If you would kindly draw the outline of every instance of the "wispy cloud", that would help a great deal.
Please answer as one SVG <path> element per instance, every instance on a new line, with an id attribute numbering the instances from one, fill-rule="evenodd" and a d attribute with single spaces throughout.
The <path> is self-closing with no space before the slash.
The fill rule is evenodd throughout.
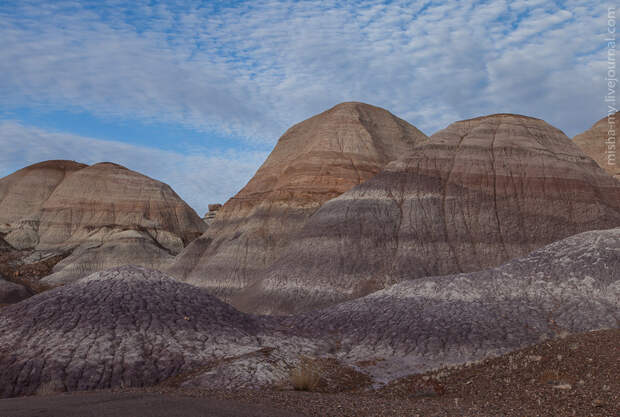
<path id="1" fill-rule="evenodd" d="M 179 195 L 201 215 L 207 210 L 207 203 L 224 202 L 248 181 L 268 154 L 261 152 L 240 152 L 230 151 L 223 153 L 214 152 L 206 149 L 191 149 L 184 153 L 170 152 L 118 142 L 101 140 L 58 132 L 52 132 L 36 128 L 24 126 L 14 121 L 0 121 L 0 141 L 2 148 L 0 155 L 0 177 L 8 174 L 27 165 L 44 160 L 57 159 L 68 159 L 90 164 L 105 161 L 113 161 L 151 177 L 171 185 Z"/>
<path id="2" fill-rule="evenodd" d="M 459 118 L 501 111 L 518 112 L 542 117 L 573 135 L 602 116 L 602 41 L 606 8 L 602 2 L 571 0 L 561 2 L 535 1 L 374 1 L 330 2 L 275 0 L 243 2 L 137 1 L 79 2 L 22 0 L 0 6 L 0 105 L 4 108 L 39 105 L 84 109 L 95 114 L 181 123 L 198 129 L 232 132 L 271 143 L 285 128 L 340 101 L 359 100 L 386 107 L 430 133 Z"/>

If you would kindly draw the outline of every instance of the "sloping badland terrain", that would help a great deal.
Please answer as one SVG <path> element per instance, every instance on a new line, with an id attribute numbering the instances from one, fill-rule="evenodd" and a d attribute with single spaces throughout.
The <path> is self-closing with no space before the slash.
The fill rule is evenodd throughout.
<path id="1" fill-rule="evenodd" d="M 251 388 L 290 385 L 290 372 L 304 364 L 303 360 L 332 361 L 329 368 L 340 369 L 368 386 L 450 365 L 460 365 L 561 336 L 616 326 L 620 316 L 619 297 L 620 229 L 587 232 L 550 245 L 523 258 L 486 271 L 408 281 L 360 299 L 310 313 L 288 317 L 255 316 L 239 312 L 202 289 L 175 280 L 157 271 L 128 266 L 97 273 L 77 282 L 35 296 L 0 311 L 0 382 L 3 397 L 32 394 L 42 390 L 67 391 L 146 386 L 170 381 L 174 385 L 190 388 Z"/>
<path id="2" fill-rule="evenodd" d="M 620 225 L 620 183 L 605 173 L 560 131 L 541 120 L 522 116 L 501 114 L 457 122 L 433 135 L 428 143 L 418 146 L 406 156 L 391 163 L 377 176 L 323 205 L 291 240 L 282 255 L 255 284 L 232 300 L 233 304 L 245 311 L 277 314 L 297 312 L 329 305 L 368 294 L 400 281 L 427 276 L 474 271 L 495 266 L 552 242 L 587 230 L 611 228 Z"/>
<path id="3" fill-rule="evenodd" d="M 181 407 L 213 406 L 222 416 L 242 412 L 234 400 L 265 415 L 509 415 L 617 415 L 620 391 L 617 383 L 620 309 L 620 184 L 560 131 L 538 119 L 504 113 L 457 122 L 427 139 L 419 130 L 384 110 L 359 103 L 344 103 L 289 129 L 249 184 L 205 222 L 166 185 L 109 162 L 88 166 L 68 161 L 51 161 L 26 168 L 0 180 L 0 397 L 39 395 L 36 401 L 24 403 L 16 399 L 0 401 L 0 415 L 50 407 L 76 413 L 88 400 L 84 391 L 105 390 L 95 395 L 102 403 L 119 404 L 115 417 L 132 407 L 148 411 L 156 394 Z M 111 409 L 93 399 L 94 415 L 109 415 Z M 259 315 L 255 312 L 294 315 Z"/>
<path id="4" fill-rule="evenodd" d="M 342 103 L 322 113 L 291 127 L 279 140 L 271 154 L 247 185 L 221 208 L 207 232 L 183 251 L 169 271 L 173 276 L 193 284 L 209 288 L 214 294 L 226 298 L 255 281 L 256 277 L 278 257 L 290 238 L 322 204 L 376 175 L 387 164 L 427 140 L 426 136 L 413 126 L 383 109 L 361 103 Z"/>

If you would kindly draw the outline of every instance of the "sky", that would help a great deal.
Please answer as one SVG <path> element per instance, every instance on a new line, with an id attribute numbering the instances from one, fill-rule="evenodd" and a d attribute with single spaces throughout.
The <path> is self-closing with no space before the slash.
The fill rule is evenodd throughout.
<path id="1" fill-rule="evenodd" d="M 615 2 L 518 0 L 460 1 L 302 1 L 280 0 L 227 1 L 85 0 L 0 0 L 0 177 L 33 163 L 49 159 L 68 159 L 90 164 L 110 160 L 167 183 L 202 216 L 209 203 L 224 202 L 245 185 L 288 127 L 344 101 L 360 101 L 383 107 L 430 135 L 455 121 L 492 113 L 508 112 L 540 117 L 573 137 L 607 114 L 605 96 L 607 8 Z"/>

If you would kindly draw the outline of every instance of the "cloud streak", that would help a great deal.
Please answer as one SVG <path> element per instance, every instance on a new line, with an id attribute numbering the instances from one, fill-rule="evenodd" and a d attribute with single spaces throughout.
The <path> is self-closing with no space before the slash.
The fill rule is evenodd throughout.
<path id="1" fill-rule="evenodd" d="M 98 115 L 179 123 L 197 129 L 230 133 L 270 143 L 290 125 L 344 100 L 360 100 L 387 108 L 430 134 L 454 120 L 488 113 L 508 111 L 539 116 L 572 134 L 587 128 L 605 112 L 601 98 L 604 87 L 601 50 L 606 8 L 602 2 L 572 0 L 561 2 L 529 1 L 447 1 L 442 3 L 421 1 L 360 1 L 329 3 L 310 1 L 269 0 L 236 3 L 156 2 L 45 2 L 25 0 L 0 6 L 2 47 L 0 51 L 0 105 L 5 109 L 36 105 L 85 110 Z"/>
<path id="2" fill-rule="evenodd" d="M 68 159 L 89 164 L 106 161 L 112 161 L 171 185 L 176 192 L 202 216 L 206 211 L 208 203 L 224 202 L 248 181 L 268 154 L 263 152 L 239 152 L 231 151 L 223 153 L 211 152 L 206 149 L 192 149 L 185 153 L 170 152 L 113 141 L 107 141 L 24 126 L 16 121 L 0 121 L 0 142 L 4 148 L 0 156 L 0 177 L 7 175 L 23 166 L 50 159 Z"/>

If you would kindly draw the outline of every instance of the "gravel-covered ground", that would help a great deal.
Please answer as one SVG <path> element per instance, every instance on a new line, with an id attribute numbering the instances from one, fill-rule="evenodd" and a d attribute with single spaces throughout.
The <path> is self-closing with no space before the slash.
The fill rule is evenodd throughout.
<path id="1" fill-rule="evenodd" d="M 96 416 L 133 417 L 138 409 L 142 415 L 160 416 L 163 410 L 169 410 L 171 416 L 198 416 L 202 409 L 209 416 L 281 415 L 294 416 L 488 416 L 522 417 L 527 416 L 591 416 L 614 417 L 620 415 L 620 329 L 591 332 L 543 342 L 535 346 L 473 365 L 407 377 L 373 391 L 362 388 L 357 390 L 351 380 L 347 380 L 349 391 L 337 393 L 284 390 L 208 391 L 184 390 L 162 386 L 145 389 L 113 390 L 0 400 L 0 415 L 7 417 L 25 416 L 24 412 L 32 411 L 47 416 L 58 416 L 57 410 L 62 410 L 64 416 Z M 366 386 L 365 381 L 360 381 L 360 387 Z M 322 384 L 318 389 L 325 391 Z"/>
<path id="2" fill-rule="evenodd" d="M 504 416 L 508 417 L 541 416 L 597 416 L 614 417 L 620 414 L 620 329 L 591 332 L 543 342 L 532 347 L 466 367 L 449 369 L 403 378 L 375 391 L 353 391 L 336 394 L 294 391 L 252 390 L 235 392 L 211 391 L 181 391 L 186 395 L 233 400 L 244 403 L 249 407 L 273 407 L 290 410 L 290 415 L 327 416 Z"/>

